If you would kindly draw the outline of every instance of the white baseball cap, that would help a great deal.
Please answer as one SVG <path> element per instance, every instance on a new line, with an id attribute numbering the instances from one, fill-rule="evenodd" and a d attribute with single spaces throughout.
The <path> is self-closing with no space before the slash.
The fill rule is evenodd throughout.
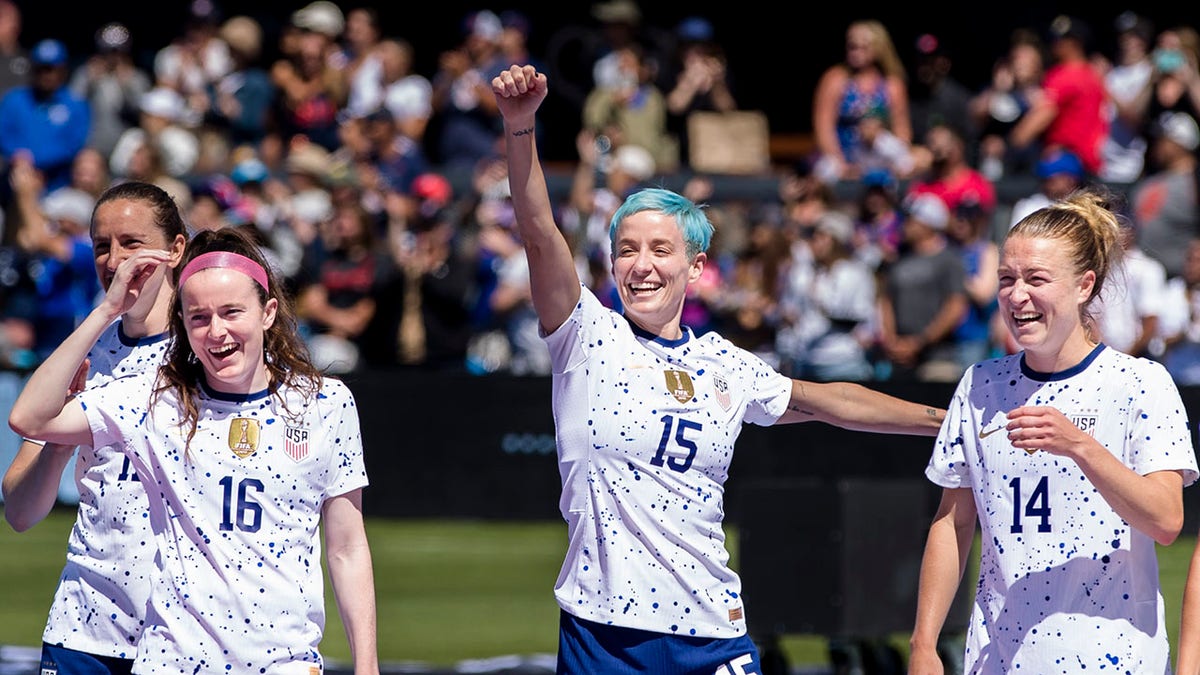
<path id="1" fill-rule="evenodd" d="M 1195 120 L 1189 114 L 1182 112 L 1167 112 L 1162 115 L 1159 121 L 1162 137 L 1172 141 L 1189 151 L 1195 151 L 1200 145 L 1200 131 Z"/>
<path id="2" fill-rule="evenodd" d="M 949 222 L 950 213 L 947 206 L 941 198 L 931 193 L 921 193 L 913 196 L 908 199 L 905 207 L 905 211 L 909 217 L 937 230 L 945 230 Z"/>

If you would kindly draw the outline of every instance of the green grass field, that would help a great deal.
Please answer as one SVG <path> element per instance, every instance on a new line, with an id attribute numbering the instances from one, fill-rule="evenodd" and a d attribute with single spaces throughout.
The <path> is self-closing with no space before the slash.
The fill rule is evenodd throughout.
<path id="1" fill-rule="evenodd" d="M 378 602 L 379 650 L 382 662 L 421 662 L 443 666 L 467 659 L 555 652 L 558 614 L 552 592 L 564 547 L 565 525 L 558 523 L 369 519 L 367 525 L 372 546 Z M 17 534 L 6 524 L 0 524 L 0 577 L 6 580 L 0 594 L 0 645 L 40 645 L 41 631 L 63 561 L 66 540 L 74 517 L 74 510 L 58 509 L 45 521 L 26 533 Z M 1180 538 L 1174 545 L 1160 549 L 1161 578 L 1167 603 L 1167 624 L 1173 647 L 1178 630 L 1179 606 L 1189 559 L 1195 542 L 1195 536 Z M 781 644 L 792 665 L 818 665 L 828 662 L 824 640 L 817 636 L 786 636 Z M 345 662 L 349 653 L 331 592 L 327 591 L 328 621 L 323 651 L 330 660 Z M 903 650 L 906 635 L 892 636 Z M 730 531 L 728 541 L 736 542 L 736 534 Z M 730 551 L 736 567 L 737 551 Z"/>

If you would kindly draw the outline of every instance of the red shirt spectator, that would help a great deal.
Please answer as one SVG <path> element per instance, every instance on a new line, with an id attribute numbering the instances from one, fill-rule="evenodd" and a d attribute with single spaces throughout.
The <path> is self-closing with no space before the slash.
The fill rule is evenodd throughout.
<path id="1" fill-rule="evenodd" d="M 1051 23 L 1053 64 L 1047 71 L 1042 84 L 1043 95 L 1010 133 L 1010 142 L 1014 147 L 1025 148 L 1036 142 L 1045 150 L 1057 147 L 1066 149 L 1078 156 L 1089 174 L 1096 175 L 1101 167 L 1101 148 L 1108 132 L 1108 121 L 1105 110 L 1106 90 L 1102 77 L 1088 59 L 1088 45 L 1091 38 L 1090 29 L 1080 20 L 1061 15 Z"/>
<path id="2" fill-rule="evenodd" d="M 1095 176 L 1101 165 L 1101 148 L 1108 131 L 1108 123 L 1103 111 L 1105 88 L 1102 78 L 1089 63 L 1070 62 L 1053 66 L 1048 70 L 1043 83 L 1044 105 L 1052 105 L 1058 110 L 1043 134 L 1043 142 L 1046 147 L 1060 146 L 1073 152 L 1080 157 L 1086 170 Z"/>

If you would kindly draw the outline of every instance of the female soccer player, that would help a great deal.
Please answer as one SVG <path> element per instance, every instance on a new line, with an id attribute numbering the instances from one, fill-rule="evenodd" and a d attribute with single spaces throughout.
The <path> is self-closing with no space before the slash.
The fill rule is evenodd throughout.
<path id="1" fill-rule="evenodd" d="M 977 520 L 983 534 L 980 569 L 966 643 L 964 672 L 1047 673 L 1067 670 L 1159 674 L 1169 672 L 1169 653 L 1155 547 L 1173 542 L 1183 524 L 1182 488 L 1197 479 L 1197 467 L 1185 410 L 1175 384 L 1160 363 L 1123 354 L 1098 341 L 1089 308 L 1119 268 L 1119 223 L 1102 193 L 1080 192 L 1026 216 L 1006 235 L 999 266 L 999 310 L 1020 353 L 978 363 L 961 378 L 927 468 L 928 478 L 945 489 L 928 537 L 921 572 L 909 672 L 913 675 L 944 672 L 935 646 L 972 546 Z"/>
<path id="2" fill-rule="evenodd" d="M 69 537 L 66 561 L 43 634 L 41 669 L 64 675 L 101 672 L 129 674 L 145 618 L 145 604 L 150 591 L 156 549 L 145 514 L 146 495 L 128 460 L 118 448 L 81 445 L 75 463 L 75 479 L 80 497 L 75 524 Z M 168 251 L 168 259 L 160 268 L 165 277 L 155 293 L 147 293 L 105 329 L 87 356 L 86 387 L 95 387 L 118 377 L 155 372 L 165 354 L 173 286 L 171 273 L 181 259 L 187 239 L 185 226 L 174 200 L 155 185 L 133 181 L 115 185 L 100 195 L 92 213 L 91 236 L 96 270 L 101 286 L 107 290 L 120 264 L 141 248 Z M 5 517 L 16 531 L 25 531 L 42 520 L 54 506 L 63 473 L 75 451 L 75 446 L 25 440 L 4 477 Z"/>
<path id="3" fill-rule="evenodd" d="M 366 481 L 356 404 L 348 388 L 338 380 L 323 377 L 308 359 L 296 331 L 294 313 L 256 244 L 240 229 L 226 228 L 197 234 L 186 248 L 171 312 L 171 344 L 157 377 L 121 378 L 63 401 L 70 379 L 101 332 L 146 293 L 155 293 L 170 255 L 163 250 L 141 249 L 119 265 L 105 296 L 83 323 L 31 376 L 10 412 L 10 427 L 26 436 L 59 443 L 118 447 L 128 458 L 146 490 L 159 563 L 133 673 L 255 672 L 307 673 L 324 666 L 318 647 L 325 627 L 320 528 L 324 531 L 330 576 L 358 673 L 378 673 L 372 565 L 361 512 L 361 493 Z"/>
<path id="4" fill-rule="evenodd" d="M 819 420 L 847 428 L 934 436 L 946 411 L 897 399 L 856 384 L 803 382 L 786 378 L 757 357 L 712 332 L 698 337 L 680 323 L 687 287 L 701 277 L 713 228 L 700 207 L 668 189 L 644 189 L 629 196 L 611 219 L 612 264 L 624 315 L 608 309 L 581 283 L 567 243 L 555 222 L 534 139 L 534 115 L 548 93 L 546 76 L 531 66 L 511 66 L 492 80 L 493 90 L 504 119 L 509 179 L 520 234 L 529 262 L 533 301 L 553 362 L 554 411 L 563 494 L 560 507 L 568 525 L 569 548 L 554 591 L 562 612 L 557 666 L 560 673 L 761 673 L 758 651 L 747 635 L 739 576 L 729 567 L 723 528 L 723 490 L 736 439 L 744 421 L 760 425 Z"/>

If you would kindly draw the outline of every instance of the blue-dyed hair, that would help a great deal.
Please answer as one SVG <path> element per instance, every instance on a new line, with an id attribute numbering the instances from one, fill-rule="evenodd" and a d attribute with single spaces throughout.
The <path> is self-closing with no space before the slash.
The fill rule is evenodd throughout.
<path id="1" fill-rule="evenodd" d="M 610 252 L 615 255 L 615 248 L 618 226 L 625 218 L 643 211 L 657 211 L 667 216 L 674 217 L 680 229 L 688 257 L 692 258 L 709 247 L 714 228 L 703 211 L 704 207 L 673 191 L 660 188 L 645 188 L 632 193 L 617 210 L 612 217 L 609 228 Z"/>

